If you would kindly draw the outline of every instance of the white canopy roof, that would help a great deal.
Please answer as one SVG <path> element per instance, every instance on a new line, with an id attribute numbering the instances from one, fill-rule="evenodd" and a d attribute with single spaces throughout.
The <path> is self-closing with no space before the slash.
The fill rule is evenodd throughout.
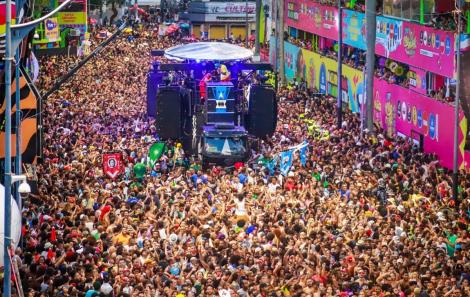
<path id="1" fill-rule="evenodd" d="M 198 42 L 172 47 L 165 51 L 165 56 L 170 59 L 183 60 L 215 61 L 221 61 L 244 60 L 250 59 L 254 54 L 251 50 L 232 44 L 220 42 Z"/>

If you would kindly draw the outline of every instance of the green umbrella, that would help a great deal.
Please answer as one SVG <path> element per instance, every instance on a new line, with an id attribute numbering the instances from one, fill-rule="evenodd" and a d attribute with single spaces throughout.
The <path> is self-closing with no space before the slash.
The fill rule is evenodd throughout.
<path id="1" fill-rule="evenodd" d="M 149 152 L 150 163 L 151 167 L 153 167 L 163 153 L 165 148 L 165 143 L 161 142 L 156 142 L 150 147 Z"/>
<path id="2" fill-rule="evenodd" d="M 133 169 L 135 174 L 136 178 L 143 178 L 146 172 L 146 168 L 145 164 L 141 163 L 136 163 L 138 164 L 135 164 Z"/>

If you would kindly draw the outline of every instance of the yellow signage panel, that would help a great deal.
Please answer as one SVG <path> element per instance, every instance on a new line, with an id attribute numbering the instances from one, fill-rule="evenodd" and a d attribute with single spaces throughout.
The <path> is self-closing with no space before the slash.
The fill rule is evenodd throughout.
<path id="1" fill-rule="evenodd" d="M 84 12 L 59 12 L 58 15 L 58 20 L 60 25 L 85 24 L 86 24 L 86 13 Z"/>

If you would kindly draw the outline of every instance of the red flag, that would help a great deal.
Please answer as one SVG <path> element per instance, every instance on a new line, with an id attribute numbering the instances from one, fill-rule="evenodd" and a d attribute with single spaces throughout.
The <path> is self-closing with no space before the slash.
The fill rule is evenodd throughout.
<path id="1" fill-rule="evenodd" d="M 55 242 L 57 240 L 55 227 L 52 227 L 52 229 L 50 237 L 50 241 Z"/>
<path id="2" fill-rule="evenodd" d="M 122 157 L 121 153 L 106 153 L 104 154 L 103 155 L 103 166 L 105 174 L 109 176 L 110 178 L 114 179 L 120 174 L 122 166 Z"/>
<path id="3" fill-rule="evenodd" d="M 244 166 L 244 163 L 242 162 L 235 162 L 234 167 L 236 167 L 234 168 L 238 170 Z"/>
<path id="4" fill-rule="evenodd" d="M 47 259 L 53 259 L 55 255 L 55 253 L 51 250 L 53 249 L 49 248 L 47 254 Z"/>

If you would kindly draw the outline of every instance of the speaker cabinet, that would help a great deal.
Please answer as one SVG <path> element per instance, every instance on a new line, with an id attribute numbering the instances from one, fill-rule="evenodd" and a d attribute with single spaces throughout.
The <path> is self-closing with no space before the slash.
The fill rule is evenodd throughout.
<path id="1" fill-rule="evenodd" d="M 252 85 L 251 88 L 249 97 L 248 122 L 247 124 L 249 133 L 259 138 L 264 138 L 267 136 L 271 136 L 275 131 L 277 123 L 277 102 L 275 92 L 271 87 L 264 85 Z"/>
<path id="2" fill-rule="evenodd" d="M 182 137 L 182 129 L 183 109 L 182 98 L 180 90 L 180 87 L 172 87 L 159 87 L 157 95 L 156 116 L 156 123 L 157 133 L 160 138 L 164 140 L 169 139 L 177 139 Z"/>

